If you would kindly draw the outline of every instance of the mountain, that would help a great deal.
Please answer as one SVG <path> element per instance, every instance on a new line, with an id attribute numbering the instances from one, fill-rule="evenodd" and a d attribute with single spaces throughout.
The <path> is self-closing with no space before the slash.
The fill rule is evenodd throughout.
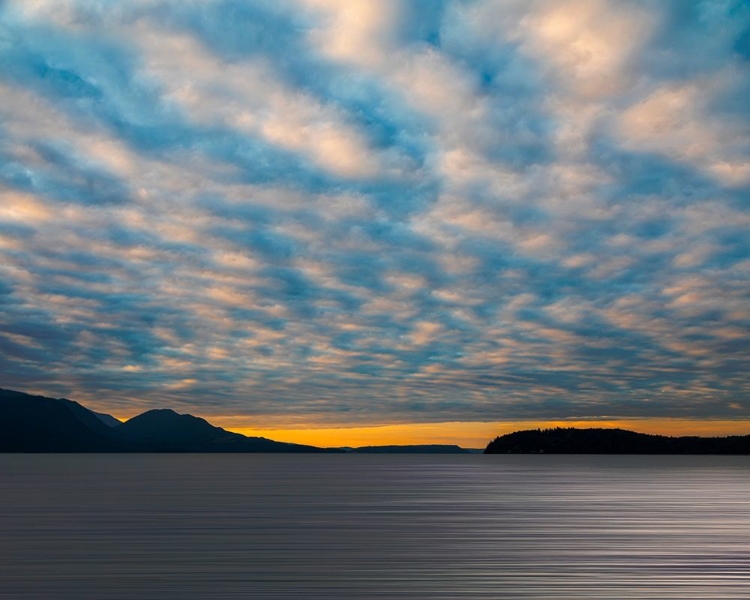
<path id="1" fill-rule="evenodd" d="M 154 409 L 146 412 L 132 418 L 115 429 L 120 437 L 145 444 L 173 449 L 184 449 L 188 447 L 203 446 L 207 447 L 219 442 L 229 436 L 234 435 L 222 429 L 211 425 L 203 419 L 186 414 L 179 414 L 170 409 Z"/>
<path id="2" fill-rule="evenodd" d="M 260 437 L 249 437 L 214 426 L 204 419 L 187 414 L 180 414 L 170 409 L 149 410 L 123 423 L 108 414 L 95 412 L 70 399 L 54 399 L 0 388 L 0 452 L 170 452 L 253 453 L 261 452 L 290 453 L 338 453 L 461 454 L 478 452 L 453 445 L 409 445 L 369 446 L 357 448 L 326 448 L 279 442 Z"/>
<path id="3" fill-rule="evenodd" d="M 248 437 L 213 426 L 204 419 L 166 409 L 148 411 L 123 423 L 109 415 L 94 412 L 69 399 L 53 399 L 0 388 L 0 452 L 277 452 L 291 453 L 312 452 L 344 452 L 336 449 L 323 449 L 311 446 L 277 442 L 262 437 Z"/>
<path id="4" fill-rule="evenodd" d="M 104 423 L 110 427 L 116 427 L 122 424 L 122 422 L 116 418 L 111 415 L 105 413 L 101 413 L 93 411 L 89 411 L 91 412 Z"/>
<path id="5" fill-rule="evenodd" d="M 565 428 L 557 428 L 542 430 L 525 430 L 503 435 L 490 442 L 485 450 L 484 454 L 519 454 L 536 453 L 559 454 L 750 454 L 750 436 L 712 437 L 708 438 L 691 436 L 678 437 L 644 434 L 622 429 L 593 428 L 589 429 Z"/>
<path id="6" fill-rule="evenodd" d="M 4 389 L 0 389 L 0 452 L 109 452 L 128 451 L 132 449 L 128 443 L 112 436 L 112 430 L 97 419 L 95 415 L 79 404 L 69 400 L 58 400 Z"/>
<path id="7" fill-rule="evenodd" d="M 170 409 L 155 409 L 136 416 L 121 425 L 114 430 L 120 438 L 141 446 L 149 451 L 168 452 L 330 452 L 331 450 L 309 446 L 277 442 L 262 437 L 247 437 L 212 425 L 204 419 L 187 414 L 179 414 Z"/>
<path id="8" fill-rule="evenodd" d="M 348 449 L 350 452 L 357 453 L 382 454 L 386 453 L 413 454 L 467 454 L 473 451 L 454 445 L 441 445 L 435 444 L 433 445 L 397 445 L 375 446 L 368 446 Z"/>
<path id="9" fill-rule="evenodd" d="M 55 401 L 64 405 L 88 428 L 103 438 L 110 438 L 112 434 L 112 427 L 106 424 L 97 414 L 81 405 L 77 402 L 64 398 Z"/>

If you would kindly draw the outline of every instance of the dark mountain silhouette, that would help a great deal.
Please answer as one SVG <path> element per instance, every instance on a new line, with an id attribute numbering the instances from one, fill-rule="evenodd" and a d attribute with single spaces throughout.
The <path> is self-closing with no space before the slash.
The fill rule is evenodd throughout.
<path id="1" fill-rule="evenodd" d="M 93 411 L 89 411 L 91 412 L 104 423 L 110 427 L 115 427 L 119 426 L 123 423 L 111 415 L 105 413 L 101 413 Z"/>
<path id="2" fill-rule="evenodd" d="M 188 415 L 181 415 L 171 410 L 152 410 L 111 428 L 98 414 L 71 400 L 46 398 L 15 391 L 0 389 L 0 452 L 341 452 L 337 450 L 277 442 L 263 438 L 251 438 L 215 427 L 203 419 Z"/>
<path id="3" fill-rule="evenodd" d="M 153 451 L 170 452 L 328 452 L 332 450 L 309 446 L 277 442 L 262 437 L 247 437 L 212 425 L 204 419 L 187 414 L 179 414 L 169 409 L 157 409 L 148 411 L 125 422 L 114 430 L 121 438 L 133 443 L 139 444 Z"/>
<path id="4" fill-rule="evenodd" d="M 305 452 L 398 453 L 429 453 L 452 454 L 477 452 L 454 445 L 409 445 L 369 446 L 358 448 L 326 448 L 279 442 L 260 437 L 249 437 L 214 426 L 204 419 L 187 414 L 180 414 L 170 409 L 150 410 L 122 423 L 110 415 L 91 411 L 77 402 L 67 399 L 54 399 L 0 388 L 0 452 L 220 452 L 235 453 L 268 452 L 299 453 Z"/>
<path id="5" fill-rule="evenodd" d="M 112 431 L 85 408 L 71 400 L 59 400 L 7 390 L 0 389 L 0 452 L 111 452 L 132 450 L 129 444 L 112 436 Z"/>
<path id="6" fill-rule="evenodd" d="M 472 451 L 455 445 L 448 445 L 435 444 L 431 445 L 397 445 L 375 446 L 368 446 L 349 449 L 351 452 L 358 453 L 380 454 L 387 453 L 420 454 L 463 454 L 472 453 Z"/>
<path id="7" fill-rule="evenodd" d="M 178 447 L 190 444 L 207 445 L 213 444 L 230 435 L 235 435 L 213 426 L 203 419 L 186 414 L 179 414 L 170 409 L 158 409 L 145 412 L 128 420 L 117 428 L 118 435 L 133 440 Z"/>
<path id="8" fill-rule="evenodd" d="M 671 437 L 638 433 L 629 430 L 596 428 L 587 429 L 567 428 L 525 430 L 503 435 L 490 442 L 485 450 L 485 454 L 514 454 L 537 453 L 560 454 L 750 454 L 750 436 L 710 437 L 687 436 L 683 437 Z"/>
<path id="9" fill-rule="evenodd" d="M 77 402 L 63 398 L 55 401 L 63 404 L 88 428 L 96 433 L 100 436 L 106 438 L 110 438 L 112 434 L 112 427 L 106 424 L 97 414 L 81 405 Z"/>

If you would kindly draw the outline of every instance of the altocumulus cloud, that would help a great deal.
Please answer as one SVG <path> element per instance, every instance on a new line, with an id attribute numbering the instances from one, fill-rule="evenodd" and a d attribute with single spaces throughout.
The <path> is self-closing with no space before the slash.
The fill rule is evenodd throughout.
<path id="1" fill-rule="evenodd" d="M 504 1 L 279 0 L 190 2 L 159 0 L 10 0 L 0 6 L 0 363 L 3 386 L 77 397 L 124 415 L 164 403 L 205 415 L 243 415 L 255 423 L 366 423 L 620 417 L 749 418 L 750 406 L 750 10 L 746 2 Z"/>

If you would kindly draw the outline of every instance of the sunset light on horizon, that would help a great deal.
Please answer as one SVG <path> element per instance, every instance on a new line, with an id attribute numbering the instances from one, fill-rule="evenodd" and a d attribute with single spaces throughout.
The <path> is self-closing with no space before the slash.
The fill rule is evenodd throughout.
<path id="1" fill-rule="evenodd" d="M 282 429 L 239 427 L 225 427 L 229 430 L 249 436 L 264 437 L 278 441 L 332 448 L 389 445 L 415 445 L 434 444 L 457 445 L 465 448 L 482 449 L 495 437 L 516 431 L 528 429 L 570 428 L 618 428 L 643 433 L 673 437 L 684 436 L 702 436 L 706 437 L 748 435 L 749 425 L 747 421 L 686 420 L 662 419 L 643 419 L 637 420 L 559 421 L 482 422 L 411 423 L 361 427 Z"/>

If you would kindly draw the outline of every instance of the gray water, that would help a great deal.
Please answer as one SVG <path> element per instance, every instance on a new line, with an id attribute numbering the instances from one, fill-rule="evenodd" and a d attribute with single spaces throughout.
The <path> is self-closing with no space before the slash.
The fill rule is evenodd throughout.
<path id="1" fill-rule="evenodd" d="M 0 455 L 0 599 L 153 599 L 236 598 L 270 599 L 625 598 L 750 598 L 750 457 L 706 457 L 295 455 Z"/>

